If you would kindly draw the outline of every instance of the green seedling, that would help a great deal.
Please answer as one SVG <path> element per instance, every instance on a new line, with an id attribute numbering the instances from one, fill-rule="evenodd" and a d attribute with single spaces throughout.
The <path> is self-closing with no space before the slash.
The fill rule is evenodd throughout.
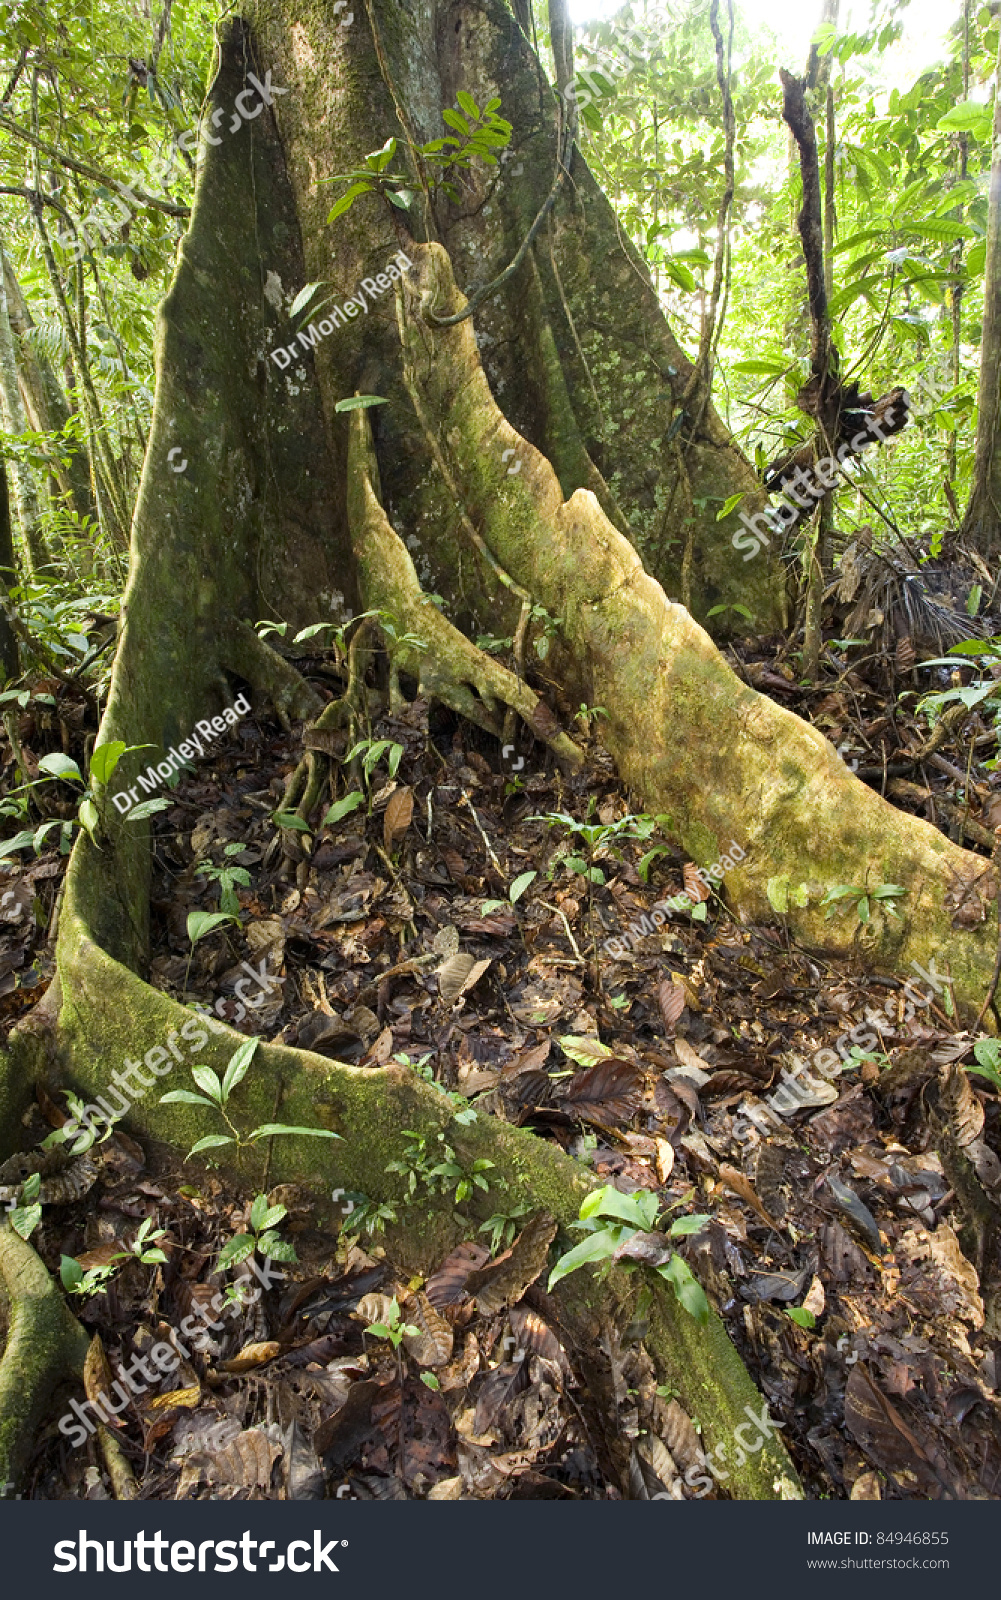
<path id="1" fill-rule="evenodd" d="M 656 1228 L 660 1209 L 657 1196 L 646 1189 L 627 1196 L 611 1186 L 605 1186 L 587 1195 L 580 1207 L 579 1221 L 571 1226 L 584 1230 L 589 1236 L 561 1257 L 550 1274 L 548 1286 L 550 1292 L 558 1281 L 584 1265 L 612 1261 L 620 1247 L 638 1234 L 652 1234 Z M 708 1324 L 709 1306 L 704 1291 L 683 1259 L 673 1253 L 667 1261 L 653 1269 L 672 1286 L 681 1305 L 702 1325 Z M 669 1238 L 680 1238 L 700 1231 L 711 1218 L 705 1213 L 678 1218 L 670 1225 Z"/>
<path id="2" fill-rule="evenodd" d="M 0 814 L 26 817 L 29 797 L 37 799 L 39 790 L 51 782 L 64 782 L 83 787 L 85 791 L 79 801 L 75 818 L 50 819 L 34 829 L 23 830 L 10 839 L 0 842 L 0 859 L 29 846 L 39 855 L 49 834 L 58 828 L 61 854 L 67 854 L 71 847 L 73 828 L 81 828 L 87 833 L 95 847 L 99 849 L 106 809 L 106 786 L 123 755 L 154 747 L 150 745 L 127 746 L 123 741 L 115 741 L 95 747 L 89 761 L 89 782 L 85 782 L 76 761 L 60 752 L 53 752 L 42 757 L 38 764 L 41 776 L 10 791 L 0 810 Z M 128 814 L 127 821 L 140 820 L 169 806 L 171 802 L 161 796 L 133 807 Z"/>
<path id="3" fill-rule="evenodd" d="M 160 1098 L 160 1103 L 199 1104 L 218 1112 L 229 1129 L 229 1134 L 210 1134 L 195 1142 L 185 1160 L 205 1150 L 234 1144 L 239 1154 L 262 1138 L 289 1136 L 333 1139 L 342 1137 L 331 1130 L 267 1122 L 244 1135 L 232 1120 L 227 1109 L 233 1092 L 247 1075 L 259 1041 L 256 1037 L 245 1041 L 232 1056 L 221 1081 L 215 1071 L 206 1065 L 196 1065 L 191 1068 L 191 1075 L 201 1093 L 185 1090 L 170 1091 Z"/>
<path id="4" fill-rule="evenodd" d="M 834 915 L 840 901 L 853 900 L 859 922 L 864 925 L 870 921 L 873 902 L 890 915 L 897 918 L 898 914 L 891 902 L 909 892 L 901 885 L 883 884 L 872 890 L 855 885 L 839 884 L 829 889 L 821 905 L 827 908 L 827 919 Z"/>
<path id="5" fill-rule="evenodd" d="M 234 886 L 249 887 L 251 882 L 249 874 L 245 868 L 235 865 L 216 866 L 211 860 L 203 860 L 193 868 L 194 874 L 218 883 L 220 892 L 220 912 L 239 921 L 240 905 Z M 241 853 L 245 847 L 242 843 L 228 843 L 224 849 L 224 855 L 228 857 Z"/>
<path id="6" fill-rule="evenodd" d="M 42 1207 L 38 1200 L 41 1181 L 40 1174 L 35 1173 L 25 1180 L 21 1191 L 20 1204 L 13 1207 L 9 1214 L 11 1226 L 24 1240 L 28 1240 L 41 1219 Z"/>
<path id="7" fill-rule="evenodd" d="M 103 1291 L 120 1270 L 122 1263 L 133 1258 L 145 1265 L 165 1264 L 168 1258 L 155 1242 L 164 1236 L 165 1230 L 152 1231 L 152 1219 L 147 1217 L 140 1227 L 130 1250 L 118 1252 L 110 1258 L 107 1263 L 84 1270 L 73 1257 L 62 1254 L 60 1264 L 60 1279 L 66 1291 L 81 1298 L 89 1298 Z"/>
<path id="8" fill-rule="evenodd" d="M 1001 1092 L 1001 1041 L 994 1039 L 981 1039 L 974 1044 L 974 1053 L 976 1064 L 969 1064 L 965 1070 L 986 1078 L 1000 1094 Z"/>
<path id="9" fill-rule="evenodd" d="M 417 1337 L 421 1331 L 417 1326 L 403 1322 L 398 1301 L 394 1295 L 384 1321 L 366 1325 L 364 1332 L 374 1337 L 388 1341 L 391 1345 L 397 1360 L 399 1380 L 402 1388 L 403 1375 L 401 1345 L 405 1337 Z M 421 1372 L 421 1381 L 429 1388 L 436 1391 L 440 1389 L 439 1381 L 434 1374 Z"/>
<path id="10" fill-rule="evenodd" d="M 277 1230 L 278 1225 L 287 1215 L 287 1208 L 281 1204 L 270 1206 L 266 1194 L 260 1193 L 255 1196 L 249 1215 L 250 1233 L 241 1233 L 231 1238 L 220 1253 L 213 1276 L 238 1265 L 257 1252 L 265 1259 L 295 1264 L 299 1259 L 291 1242 L 282 1239 Z M 238 1282 L 227 1286 L 223 1304 L 242 1303 L 242 1285 Z"/>

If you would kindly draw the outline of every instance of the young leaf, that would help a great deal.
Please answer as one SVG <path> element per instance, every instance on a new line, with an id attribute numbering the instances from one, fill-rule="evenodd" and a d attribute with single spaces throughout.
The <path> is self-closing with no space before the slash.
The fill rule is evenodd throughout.
<path id="1" fill-rule="evenodd" d="M 537 876 L 537 872 L 533 870 L 520 875 L 515 879 L 510 888 L 509 895 L 510 904 L 514 905 Z"/>
<path id="2" fill-rule="evenodd" d="M 259 1246 L 262 1252 L 267 1258 L 288 1263 L 297 1263 L 298 1259 L 294 1246 L 290 1241 L 283 1240 L 274 1232 L 267 1232 L 259 1239 Z"/>
<path id="3" fill-rule="evenodd" d="M 83 782 L 83 777 L 76 762 L 61 752 L 53 752 L 42 757 L 38 764 L 39 771 L 58 778 Z"/>
<path id="4" fill-rule="evenodd" d="M 711 1219 L 710 1214 L 692 1214 L 675 1220 L 672 1224 L 670 1230 L 670 1237 L 681 1237 L 699 1232 Z"/>
<path id="5" fill-rule="evenodd" d="M 811 1312 L 803 1307 L 786 1307 L 786 1314 L 797 1325 L 805 1329 L 813 1329 L 816 1324 L 816 1316 Z"/>
<path id="6" fill-rule="evenodd" d="M 14 1206 L 10 1213 L 10 1223 L 13 1228 L 24 1240 L 28 1240 L 31 1234 L 41 1219 L 42 1213 L 42 1206 L 38 1204 L 27 1206 Z"/>
<path id="7" fill-rule="evenodd" d="M 291 1126 L 273 1123 L 262 1125 L 251 1132 L 249 1136 L 250 1141 L 263 1137 L 268 1137 L 282 1135 L 294 1135 L 312 1137 L 323 1137 L 339 1139 L 343 1136 L 329 1130 L 298 1126 Z"/>
<path id="8" fill-rule="evenodd" d="M 622 1239 L 631 1236 L 631 1230 L 618 1227 L 611 1227 L 593 1233 L 561 1257 L 550 1274 L 548 1288 L 550 1292 L 555 1284 L 570 1273 L 586 1263 L 611 1258 Z"/>
<path id="9" fill-rule="evenodd" d="M 174 1090 L 160 1097 L 160 1103 L 177 1103 L 207 1105 L 215 1109 L 218 1103 L 203 1096 L 187 1090 Z"/>
<path id="10" fill-rule="evenodd" d="M 89 768 L 91 777 L 99 783 L 106 784 L 117 766 L 120 759 L 126 748 L 125 741 L 115 741 L 96 746 L 90 758 Z"/>
<path id="11" fill-rule="evenodd" d="M 342 413 L 390 403 L 388 399 L 373 395 L 357 395 L 337 401 L 334 408 L 336 413 Z"/>
<path id="12" fill-rule="evenodd" d="M 716 521 L 721 522 L 728 517 L 744 497 L 744 491 L 740 491 L 728 497 L 725 501 L 722 507 L 716 515 Z"/>
<path id="13" fill-rule="evenodd" d="M 252 1037 L 239 1047 L 228 1063 L 222 1085 L 222 1103 L 226 1104 L 232 1091 L 246 1076 L 259 1041 L 257 1037 Z"/>
<path id="14" fill-rule="evenodd" d="M 586 1196 L 580 1208 L 580 1220 L 586 1220 L 595 1215 L 618 1218 L 638 1229 L 650 1232 L 654 1227 L 659 1207 L 656 1195 L 644 1189 L 631 1194 L 624 1194 L 609 1185 Z"/>
<path id="15" fill-rule="evenodd" d="M 313 282 L 305 285 L 295 297 L 289 311 L 289 317 L 292 318 L 305 307 L 322 286 L 322 282 Z"/>
<path id="16" fill-rule="evenodd" d="M 668 1263 L 656 1269 L 673 1287 L 677 1298 L 685 1310 L 691 1314 L 700 1325 L 706 1325 L 709 1320 L 709 1305 L 703 1289 L 686 1264 L 679 1255 L 674 1255 Z"/>
<path id="17" fill-rule="evenodd" d="M 277 811 L 273 814 L 273 821 L 280 827 L 305 832 L 310 832 L 310 826 L 305 820 L 293 813 Z"/>
<path id="18" fill-rule="evenodd" d="M 221 1252 L 214 1270 L 213 1275 L 222 1271 L 247 1259 L 254 1251 L 256 1247 L 256 1241 L 253 1235 L 239 1234 L 230 1239 Z"/>
<path id="19" fill-rule="evenodd" d="M 187 922 L 187 931 L 189 939 L 192 945 L 196 944 L 200 939 L 219 926 L 224 923 L 239 920 L 227 913 L 208 913 L 197 911 L 188 913 Z"/>
<path id="20" fill-rule="evenodd" d="M 144 819 L 156 813 L 169 808 L 172 802 L 165 797 L 161 796 L 142 802 L 130 810 L 127 815 L 127 821 L 131 822 Z M 80 812 L 82 821 L 83 805 L 81 805 Z"/>
<path id="21" fill-rule="evenodd" d="M 191 1068 L 191 1072 L 194 1082 L 217 1104 L 221 1104 L 223 1099 L 223 1093 L 219 1078 L 214 1070 L 204 1065 L 196 1065 Z M 256 1038 L 252 1043 L 257 1043 Z"/>
<path id="22" fill-rule="evenodd" d="M 255 1233 L 260 1233 L 266 1226 L 265 1220 L 268 1210 L 267 1195 L 262 1193 L 256 1196 L 252 1205 L 250 1215 L 250 1224 Z"/>
<path id="23" fill-rule="evenodd" d="M 198 1140 L 192 1147 L 185 1160 L 205 1149 L 223 1146 L 235 1142 L 231 1136 L 215 1135 L 208 1135 Z"/>
<path id="24" fill-rule="evenodd" d="M 353 791 L 330 806 L 322 821 L 322 826 L 329 826 L 335 823 L 364 804 L 365 797 L 362 791 Z"/>
<path id="25" fill-rule="evenodd" d="M 466 90 L 458 90 L 456 97 L 459 106 L 466 115 L 475 121 L 479 121 L 481 114 L 472 96 Z"/>

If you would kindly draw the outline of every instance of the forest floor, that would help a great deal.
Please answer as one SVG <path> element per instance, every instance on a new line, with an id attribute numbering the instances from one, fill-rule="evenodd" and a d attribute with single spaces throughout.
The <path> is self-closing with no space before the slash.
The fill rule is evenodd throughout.
<path id="1" fill-rule="evenodd" d="M 170 809 L 156 816 L 151 983 L 177 997 L 211 1006 L 237 1028 L 364 1067 L 403 1060 L 478 1116 L 497 1116 L 556 1141 L 620 1191 L 655 1190 L 663 1208 L 708 1219 L 678 1245 L 728 1327 L 813 1498 L 1001 1497 L 998 1342 L 988 1337 L 966 1218 L 944 1175 L 922 1090 L 955 1050 L 958 1027 L 947 989 L 915 1012 L 898 982 L 793 946 L 782 926 L 742 926 L 714 892 L 707 900 L 680 852 L 631 835 L 630 802 L 590 726 L 587 770 L 567 780 L 537 744 L 503 760 L 495 742 L 420 701 L 372 726 L 373 737 L 403 746 L 395 777 L 377 764 L 366 805 L 316 833 L 309 862 L 288 860 L 272 819 L 303 737 L 253 716 L 172 790 Z M 29 1493 L 37 1497 L 244 1497 L 620 1498 L 609 1434 L 629 1443 L 633 1497 L 726 1495 L 726 1457 L 700 1475 L 698 1424 L 657 1381 L 641 1345 L 642 1319 L 609 1343 L 616 1414 L 599 1416 L 552 1316 L 536 1249 L 530 1287 L 520 1252 L 503 1256 L 528 1220 L 488 1194 L 496 1213 L 424 1283 L 402 1279 L 393 1262 L 393 1230 L 358 1228 L 366 1197 L 343 1195 L 340 1233 L 316 1227 L 308 1193 L 287 1185 L 268 1198 L 288 1209 L 280 1231 L 296 1248 L 281 1285 L 232 1313 L 154 1392 L 132 1398 L 114 1424 L 121 1454 L 115 1486 L 95 1438 L 73 1450 L 55 1424 L 80 1389 L 62 1391 L 38 1440 Z M 88 1392 L 109 1388 L 108 1369 L 166 1340 L 226 1279 L 253 1283 L 248 1264 L 214 1276 L 219 1250 L 247 1225 L 252 1198 L 200 1156 L 187 1160 L 117 1132 L 87 1154 L 76 1198 L 47 1206 L 31 1242 L 56 1275 L 64 1254 L 91 1268 L 131 1245 L 143 1219 L 162 1230 L 163 1265 L 127 1264 L 100 1294 L 71 1302 L 95 1344 Z M 894 798 L 989 849 L 1000 800 L 983 762 L 996 745 L 975 710 L 935 737 L 886 693 L 885 661 L 850 667 L 848 650 L 826 652 L 821 687 L 799 686 L 776 641 L 730 653 L 746 680 L 813 721 L 876 786 L 906 783 Z M 51 922 L 65 858 L 48 849 L 37 859 L 3 863 L 0 1014 L 7 1029 L 39 998 L 52 974 Z M 884 1016 L 877 1043 L 855 1049 L 834 1081 L 806 1076 L 807 1101 L 758 1133 L 746 1116 L 779 1087 L 781 1071 L 860 1027 L 876 1007 Z M 28 706 L 17 730 L 28 763 L 61 745 L 80 760 L 82 712 L 51 682 L 63 710 Z M 612 959 L 600 946 L 686 886 L 704 898 Z M 189 944 L 187 914 L 219 911 L 222 871 L 236 867 L 239 918 Z M 386 1189 L 426 1200 L 431 1155 L 407 1150 L 401 1129 L 401 1166 Z M 999 1100 L 987 1080 L 974 1081 L 988 1146 L 1001 1152 Z M 410 1328 L 400 1351 L 366 1327 L 392 1320 L 394 1295 Z M 25 1151 L 66 1114 L 42 1094 Z M 558 815 L 614 830 L 590 852 Z M 266 992 L 247 985 L 236 995 L 247 965 L 275 980 Z M 16 1157 L 0 1169 L 0 1185 L 16 1183 L 30 1168 Z"/>

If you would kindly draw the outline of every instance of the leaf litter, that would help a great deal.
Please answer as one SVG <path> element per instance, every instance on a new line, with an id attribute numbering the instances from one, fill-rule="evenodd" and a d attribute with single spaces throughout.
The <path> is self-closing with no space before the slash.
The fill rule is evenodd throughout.
<path id="1" fill-rule="evenodd" d="M 672 1216 L 695 1210 L 711 1219 L 676 1246 L 700 1279 L 777 1420 L 810 1495 L 838 1498 L 997 1498 L 1001 1489 L 999 1270 L 954 1180 L 964 1159 L 995 1206 L 1001 1117 L 994 1087 L 954 1065 L 967 1041 L 939 1001 L 911 1021 L 888 1016 L 872 1060 L 853 1059 L 835 1083 L 804 1077 L 818 1093 L 749 1145 L 733 1135 L 740 1108 L 759 1106 L 797 1052 L 808 1057 L 863 1022 L 865 1008 L 901 987 L 792 948 L 777 928 L 739 926 L 670 845 L 640 874 L 646 842 L 610 839 L 584 867 L 564 829 L 535 819 L 543 812 L 614 822 L 630 814 L 630 801 L 598 746 L 574 779 L 543 765 L 512 782 L 490 741 L 454 719 L 432 733 L 420 701 L 372 731 L 404 746 L 395 781 L 315 838 L 300 862 L 283 860 L 272 820 L 303 738 L 255 719 L 174 789 L 170 809 L 155 818 L 152 983 L 177 997 L 206 1003 L 235 1028 L 372 1067 L 405 1060 L 470 1107 L 553 1139 L 620 1191 L 653 1190 Z M 155 1395 L 132 1399 L 114 1424 L 142 1498 L 310 1498 L 346 1492 L 361 1498 L 689 1498 L 683 1474 L 698 1465 L 698 1434 L 677 1399 L 662 1395 L 642 1344 L 643 1320 L 604 1333 L 600 1366 L 567 1335 L 542 1287 L 556 1228 L 544 1214 L 481 1224 L 497 1201 L 488 1193 L 467 1207 L 469 1236 L 421 1282 L 393 1267 L 392 1226 L 385 1236 L 315 1225 L 308 1195 L 289 1217 L 299 1260 L 278 1289 L 228 1319 Z M 148 1350 L 216 1290 L 212 1267 L 224 1242 L 245 1226 L 250 1197 L 212 1170 L 140 1148 L 117 1130 L 74 1179 L 58 1161 L 46 1167 L 46 1211 L 32 1241 L 53 1270 L 62 1252 L 94 1267 L 128 1244 L 145 1217 L 165 1230 L 163 1266 L 128 1262 L 103 1292 L 73 1307 L 93 1336 L 86 1391 L 101 1391 L 121 1363 Z M 0 940 L 0 1016 L 9 1028 L 53 973 L 47 926 L 64 862 L 50 851 L 32 863 L 5 864 L 14 896 Z M 40 1432 L 29 1492 L 41 1498 L 85 1497 L 109 1477 L 93 1443 L 70 1452 L 52 1422 Z M 239 918 L 190 948 L 187 915 L 220 909 L 220 882 L 203 863 L 244 868 L 233 887 Z M 651 906 L 688 888 L 708 914 L 643 924 Z M 406 1327 L 401 1356 L 364 1328 L 395 1302 Z M 0 1199 L 15 1198 L 38 1155 L 28 1151 L 0 1167 Z M 821 703 L 824 732 L 846 733 L 853 713 L 844 693 Z M 654 1231 L 633 1240 L 631 1255 L 651 1264 L 664 1258 L 666 1237 Z M 239 998 L 247 962 L 271 979 L 255 1009 Z M 600 950 L 632 922 L 641 928 L 620 960 Z M 66 1114 L 40 1094 L 36 1135 Z M 957 926 L 975 913 L 970 887 L 956 886 Z M 768 689 L 768 671 L 745 659 L 744 675 Z M 848 681 L 864 719 L 870 687 Z M 784 702 L 797 687 L 780 672 Z"/>

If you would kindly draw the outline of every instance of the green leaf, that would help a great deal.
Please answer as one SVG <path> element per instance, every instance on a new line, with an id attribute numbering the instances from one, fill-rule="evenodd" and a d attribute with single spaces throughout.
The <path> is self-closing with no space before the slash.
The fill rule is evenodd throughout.
<path id="1" fill-rule="evenodd" d="M 790 362 L 785 358 L 765 359 L 758 358 L 734 363 L 731 370 L 755 374 L 779 376 L 785 373 L 790 367 Z"/>
<path id="2" fill-rule="evenodd" d="M 256 1248 L 256 1241 L 253 1235 L 245 1234 L 239 1234 L 230 1239 L 224 1247 L 219 1256 L 216 1267 L 213 1271 L 213 1275 L 226 1270 L 231 1266 L 236 1265 L 249 1258 Z"/>
<path id="3" fill-rule="evenodd" d="M 573 1271 L 590 1262 L 610 1258 L 624 1237 L 631 1236 L 630 1230 L 617 1227 L 612 1227 L 594 1232 L 561 1257 L 550 1274 L 547 1288 L 550 1292 L 556 1283 Z"/>
<path id="4" fill-rule="evenodd" d="M 675 1254 L 669 1262 L 656 1270 L 673 1286 L 677 1299 L 683 1307 L 702 1326 L 708 1325 L 710 1309 L 707 1298 L 701 1286 L 681 1257 Z"/>
<path id="5" fill-rule="evenodd" d="M 390 403 L 388 399 L 374 395 L 356 395 L 337 401 L 334 408 L 336 413 L 350 412 L 359 409 L 364 409 L 379 405 Z"/>
<path id="6" fill-rule="evenodd" d="M 188 1090 L 173 1090 L 160 1097 L 160 1103 L 177 1103 L 207 1105 L 217 1110 L 217 1102 Z"/>
<path id="7" fill-rule="evenodd" d="M 31 1234 L 41 1219 L 42 1213 L 42 1205 L 36 1204 L 27 1206 L 14 1206 L 10 1212 L 10 1223 L 16 1233 L 25 1240 L 28 1240 Z"/>
<path id="8" fill-rule="evenodd" d="M 313 282 L 305 285 L 295 297 L 289 311 L 289 317 L 292 318 L 307 305 L 310 299 L 322 288 L 322 282 Z"/>
<path id="9" fill-rule="evenodd" d="M 96 746 L 90 758 L 89 767 L 91 777 L 99 783 L 106 784 L 117 766 L 122 755 L 126 749 L 125 741 L 115 741 Z"/>
<path id="10" fill-rule="evenodd" d="M 261 1247 L 266 1256 L 278 1261 L 295 1264 L 299 1261 L 293 1244 L 289 1241 L 283 1240 L 275 1234 L 266 1234 L 261 1241 Z"/>
<path id="11" fill-rule="evenodd" d="M 558 1043 L 566 1055 L 577 1064 L 586 1067 L 593 1066 L 598 1059 L 615 1055 L 611 1049 L 592 1036 L 579 1036 L 569 1035 L 558 1038 Z"/>
<path id="12" fill-rule="evenodd" d="M 365 163 L 376 172 L 380 174 L 394 157 L 397 146 L 397 139 L 391 136 L 378 151 L 371 152 L 365 156 Z"/>
<path id="13" fill-rule="evenodd" d="M 83 778 L 76 762 L 61 752 L 53 752 L 42 757 L 38 764 L 39 771 L 58 778 L 83 782 Z"/>
<path id="14" fill-rule="evenodd" d="M 338 625 L 331 623 L 318 623 L 309 626 L 302 629 L 294 636 L 293 643 L 299 643 L 314 637 L 326 629 L 333 629 Z"/>
<path id="15" fill-rule="evenodd" d="M 165 797 L 161 796 L 142 802 L 131 809 L 127 815 L 127 821 L 131 822 L 144 819 L 156 813 L 169 808 L 173 802 Z"/>
<path id="16" fill-rule="evenodd" d="M 358 196 L 366 192 L 373 192 L 374 186 L 367 182 L 357 182 L 350 187 L 345 194 L 333 205 L 326 219 L 329 224 L 348 211 Z"/>
<path id="17" fill-rule="evenodd" d="M 193 1079 L 200 1089 L 212 1099 L 216 1104 L 220 1104 L 223 1098 L 222 1087 L 215 1071 L 206 1065 L 197 1065 L 192 1067 L 191 1072 Z M 256 1044 L 256 1038 L 252 1043 Z"/>
<path id="18" fill-rule="evenodd" d="M 938 121 L 936 125 L 939 130 L 950 131 L 973 132 L 976 138 L 984 138 L 988 136 L 991 124 L 990 108 L 982 102 L 964 101 L 950 108 Z"/>
<path id="19" fill-rule="evenodd" d="M 499 899 L 491 899 L 481 902 L 480 916 L 485 916 L 495 910 L 504 906 L 506 902 Z"/>
<path id="20" fill-rule="evenodd" d="M 511 885 L 509 892 L 510 903 L 514 905 L 537 876 L 537 871 L 533 870 L 518 876 Z"/>
<path id="21" fill-rule="evenodd" d="M 794 1323 L 805 1329 L 813 1329 L 816 1325 L 816 1318 L 814 1314 L 803 1307 L 786 1307 L 786 1314 Z"/>
<path id="22" fill-rule="evenodd" d="M 474 121 L 479 121 L 481 113 L 473 97 L 464 90 L 459 90 L 456 95 L 457 102 L 462 111 Z"/>
<path id="23" fill-rule="evenodd" d="M 258 1194 L 255 1198 L 251 1208 L 249 1223 L 256 1233 L 260 1233 L 266 1226 L 265 1220 L 269 1208 L 266 1194 Z"/>
<path id="24" fill-rule="evenodd" d="M 647 1190 L 637 1191 L 632 1194 L 624 1194 L 609 1184 L 587 1195 L 580 1208 L 580 1220 L 588 1220 L 595 1215 L 619 1218 L 638 1230 L 649 1231 L 654 1228 L 659 1207 L 656 1195 Z"/>
<path id="25" fill-rule="evenodd" d="M 729 496 L 725 501 L 722 507 L 716 515 L 716 522 L 721 522 L 732 513 L 734 509 L 738 506 L 744 497 L 744 490 Z"/>
<path id="26" fill-rule="evenodd" d="M 339 821 L 365 803 L 365 797 L 363 791 L 353 791 L 329 807 L 322 821 L 322 826 L 330 826 Z"/>
<path id="27" fill-rule="evenodd" d="M 445 108 L 442 113 L 443 121 L 468 139 L 470 132 L 469 124 L 461 114 L 450 108 Z"/>
<path id="28" fill-rule="evenodd" d="M 766 883 L 766 894 L 771 906 L 778 914 L 783 915 L 788 912 L 789 894 L 789 879 L 788 874 L 769 878 Z"/>
<path id="29" fill-rule="evenodd" d="M 22 1202 L 30 1204 L 36 1201 L 40 1192 L 41 1180 L 41 1174 L 36 1172 L 28 1177 L 22 1186 L 22 1192 L 21 1196 Z"/>
<path id="30" fill-rule="evenodd" d="M 227 913 L 209 913 L 194 911 L 188 914 L 186 927 L 189 940 L 192 945 L 221 925 L 238 919 Z"/>
<path id="31" fill-rule="evenodd" d="M 432 1373 L 423 1371 L 420 1375 L 421 1382 L 430 1389 L 436 1392 L 440 1390 L 440 1383 L 437 1377 Z"/>
<path id="32" fill-rule="evenodd" d="M 100 816 L 96 804 L 90 795 L 86 795 L 81 801 L 78 808 L 77 820 L 95 846 L 99 848 L 97 836 L 100 826 Z"/>
<path id="33" fill-rule="evenodd" d="M 227 1102 L 232 1091 L 243 1079 L 246 1075 L 259 1042 L 257 1037 L 248 1040 L 238 1048 L 227 1065 L 222 1085 L 222 1104 Z"/>
<path id="34" fill-rule="evenodd" d="M 675 1220 L 672 1224 L 670 1230 L 670 1237 L 683 1237 L 700 1231 L 706 1224 L 712 1220 L 710 1214 L 692 1214 Z"/>
<path id="35" fill-rule="evenodd" d="M 273 814 L 273 821 L 280 827 L 305 832 L 310 832 L 310 826 L 305 820 L 292 813 L 277 811 Z"/>
<path id="36" fill-rule="evenodd" d="M 83 1270 L 75 1259 L 66 1255 L 62 1255 L 60 1261 L 60 1278 L 63 1286 L 68 1292 L 74 1289 L 83 1281 Z"/>
<path id="37" fill-rule="evenodd" d="M 254 1140 L 263 1137 L 287 1135 L 341 1139 L 341 1135 L 329 1130 L 299 1126 L 291 1126 L 274 1123 L 269 1123 L 260 1126 L 251 1132 L 249 1139 Z"/>
<path id="38" fill-rule="evenodd" d="M 0 842 L 0 860 L 17 850 L 31 846 L 34 838 L 34 830 L 23 830 L 10 839 Z"/>
<path id="39" fill-rule="evenodd" d="M 198 1140 L 191 1148 L 185 1160 L 205 1149 L 223 1146 L 234 1142 L 233 1137 L 220 1135 L 208 1135 Z"/>
<path id="40" fill-rule="evenodd" d="M 693 907 L 691 915 L 693 921 L 703 922 L 707 921 L 707 906 L 705 902 L 701 902 Z"/>

